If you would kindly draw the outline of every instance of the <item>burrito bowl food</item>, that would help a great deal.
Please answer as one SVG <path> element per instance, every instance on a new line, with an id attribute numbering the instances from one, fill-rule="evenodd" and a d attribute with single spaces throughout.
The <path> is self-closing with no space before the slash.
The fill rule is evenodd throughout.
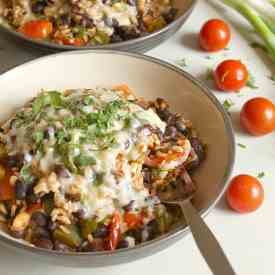
<path id="1" fill-rule="evenodd" d="M 111 88 L 100 87 L 92 89 L 80 89 L 60 91 L 43 91 L 29 102 L 2 125 L 0 135 L 0 220 L 5 226 L 7 231 L 14 237 L 41 248 L 64 252 L 77 251 L 81 252 L 111 250 L 131 247 L 162 235 L 178 224 L 181 217 L 179 208 L 165 206 L 159 201 L 158 192 L 172 192 L 180 184 L 187 198 L 197 189 L 189 174 L 199 166 L 205 157 L 205 149 L 189 121 L 180 114 L 170 112 L 167 101 L 159 98 L 154 101 L 147 101 L 138 97 L 124 84 Z"/>
<path id="2" fill-rule="evenodd" d="M 158 30 L 164 27 L 175 19 L 178 10 L 173 7 L 171 0 L 0 0 L 0 18 L 3 24 L 21 33 L 29 38 L 47 41 L 62 45 L 83 46 L 93 46 L 120 42 L 140 37 Z"/>

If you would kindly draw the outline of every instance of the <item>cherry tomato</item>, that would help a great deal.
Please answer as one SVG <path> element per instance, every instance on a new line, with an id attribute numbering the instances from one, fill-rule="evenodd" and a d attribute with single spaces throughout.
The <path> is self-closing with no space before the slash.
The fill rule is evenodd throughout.
<path id="1" fill-rule="evenodd" d="M 214 73 L 214 78 L 217 88 L 223 91 L 229 92 L 234 91 L 236 92 L 243 88 L 246 84 L 248 80 L 248 71 L 245 65 L 243 64 L 238 60 L 226 60 L 224 61 L 218 65 Z"/>
<path id="2" fill-rule="evenodd" d="M 211 19 L 204 24 L 200 31 L 199 38 L 199 43 L 202 49 L 203 49 L 207 51 L 218 51 L 224 49 L 228 44 L 231 38 L 231 32 L 229 26 L 223 20 L 217 19 Z"/>
<path id="3" fill-rule="evenodd" d="M 53 26 L 51 22 L 47 20 L 33 20 L 26 22 L 19 30 L 19 31 L 28 37 L 34 39 L 44 39 L 50 36 L 50 35 L 53 31 Z"/>
<path id="4" fill-rule="evenodd" d="M 118 213 L 115 213 L 112 218 L 111 222 L 109 226 L 109 234 L 106 239 L 106 249 L 109 250 L 115 250 L 118 244 L 120 236 L 120 217 Z"/>
<path id="5" fill-rule="evenodd" d="M 233 178 L 227 191 L 226 195 L 229 206 L 236 211 L 241 213 L 245 213 L 252 212 L 259 208 L 263 202 L 264 196 L 264 191 L 262 186 L 258 179 L 252 176 L 248 175 L 240 175 Z"/>
<path id="6" fill-rule="evenodd" d="M 275 107 L 272 102 L 267 99 L 260 97 L 256 97 L 246 102 L 242 108 L 240 115 L 240 121 L 243 128 L 248 132 L 253 135 L 258 136 L 264 135 L 272 132 L 275 128 Z"/>

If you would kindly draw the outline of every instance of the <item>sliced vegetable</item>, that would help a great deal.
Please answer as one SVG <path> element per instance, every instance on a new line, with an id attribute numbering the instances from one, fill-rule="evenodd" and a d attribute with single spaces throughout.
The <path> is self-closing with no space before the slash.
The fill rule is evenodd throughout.
<path id="1" fill-rule="evenodd" d="M 106 239 L 106 249 L 109 250 L 115 250 L 118 244 L 120 236 L 120 218 L 119 213 L 116 212 L 113 216 L 111 222 L 109 226 L 109 234 L 107 238 Z"/>
<path id="2" fill-rule="evenodd" d="M 87 239 L 88 235 L 93 233 L 96 229 L 97 227 L 97 223 L 95 219 L 88 219 L 81 222 L 81 234 L 84 239 Z"/>
<path id="3" fill-rule="evenodd" d="M 229 206 L 236 211 L 241 213 L 245 213 L 252 212 L 259 208 L 263 202 L 264 198 L 264 191 L 262 185 L 258 180 L 258 179 L 252 176 L 248 175 L 240 175 L 233 178 L 227 191 L 226 195 Z"/>
<path id="4" fill-rule="evenodd" d="M 74 248 L 78 247 L 81 243 L 82 239 L 81 239 L 79 230 L 77 226 L 75 225 L 66 225 L 68 226 L 63 226 L 62 230 L 60 227 L 54 230 L 53 234 L 53 238 L 56 240 L 58 240 L 63 243 L 73 248 Z M 63 229 L 64 227 L 64 231 Z"/>
<path id="5" fill-rule="evenodd" d="M 51 22 L 47 20 L 33 20 L 25 23 L 19 30 L 19 31 L 28 37 L 34 39 L 44 39 L 49 37 L 53 31 L 53 26 Z"/>
<path id="6" fill-rule="evenodd" d="M 226 24 L 223 20 L 217 19 L 211 19 L 205 23 L 201 29 L 199 36 L 199 43 L 202 49 L 212 52 L 214 51 L 218 51 L 224 49 L 228 44 L 231 38 L 231 32 L 229 27 L 227 23 Z"/>
<path id="7" fill-rule="evenodd" d="M 275 130 L 275 107 L 272 102 L 264 98 L 258 97 L 250 100 L 246 102 L 242 108 L 240 115 L 240 121 L 242 126 L 246 131 L 252 135 L 259 136 L 268 134 Z"/>
<path id="8" fill-rule="evenodd" d="M 226 60 L 224 61 L 218 65 L 214 73 L 214 78 L 216 85 L 218 89 L 223 91 L 230 92 L 234 91 L 237 92 L 241 89 L 246 86 L 248 79 L 248 71 L 245 65 L 243 64 L 238 60 Z"/>

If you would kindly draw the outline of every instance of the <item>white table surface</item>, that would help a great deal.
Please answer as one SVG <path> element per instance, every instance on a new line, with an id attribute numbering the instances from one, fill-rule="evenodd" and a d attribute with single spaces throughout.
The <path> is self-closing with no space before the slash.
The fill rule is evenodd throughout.
<path id="1" fill-rule="evenodd" d="M 256 176 L 259 172 L 265 171 L 265 176 L 262 180 L 265 191 L 265 201 L 260 210 L 248 215 L 239 215 L 229 210 L 223 198 L 206 219 L 207 222 L 218 238 L 236 270 L 237 274 L 244 275 L 269 275 L 274 274 L 275 221 L 274 214 L 275 182 L 275 134 L 259 138 L 249 137 L 240 129 L 238 121 L 238 113 L 243 103 L 249 98 L 257 96 L 266 96 L 275 102 L 275 83 L 268 79 L 272 72 L 272 65 L 263 54 L 249 47 L 253 34 L 247 24 L 234 13 L 221 9 L 221 6 L 216 6 L 216 0 L 201 1 L 188 21 L 176 36 L 147 54 L 173 62 L 185 57 L 187 65 L 184 69 L 205 82 L 207 68 L 228 57 L 238 58 L 248 65 L 249 69 L 255 77 L 259 89 L 255 90 L 247 88 L 239 94 L 223 94 L 213 91 L 220 100 L 231 99 L 235 104 L 232 108 L 232 114 L 237 142 L 244 144 L 248 147 L 244 149 L 237 146 L 237 157 L 234 171 L 234 175 L 241 173 L 249 173 Z M 93 269 L 76 269 L 47 265 L 42 262 L 35 262 L 30 258 L 25 258 L 11 252 L 0 246 L 0 275 L 6 275 L 25 274 L 30 275 L 63 274 L 70 275 L 74 274 L 81 275 L 127 275 L 154 274 L 163 275 L 171 274 L 206 275 L 211 274 L 195 246 L 191 234 L 171 247 L 151 257 L 131 263 L 119 266 Z M 221 17 L 227 20 L 232 25 L 233 38 L 228 51 L 212 54 L 209 60 L 209 54 L 201 52 L 197 46 L 197 33 L 205 20 L 214 17 Z M 35 57 L 41 54 L 30 50 L 23 50 L 19 45 L 8 43 L 4 37 L 0 37 L 0 70 L 3 71 L 19 63 Z"/>

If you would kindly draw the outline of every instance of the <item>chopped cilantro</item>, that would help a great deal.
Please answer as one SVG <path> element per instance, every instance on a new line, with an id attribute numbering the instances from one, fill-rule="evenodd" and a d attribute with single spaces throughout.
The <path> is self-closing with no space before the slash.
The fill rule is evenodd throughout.
<path id="1" fill-rule="evenodd" d="M 34 115 L 36 115 L 41 112 L 42 109 L 47 106 L 50 106 L 54 108 L 60 108 L 65 105 L 62 97 L 62 94 L 56 91 L 50 91 L 48 92 L 44 92 L 37 97 L 32 104 L 32 111 Z"/>
<path id="2" fill-rule="evenodd" d="M 258 87 L 257 87 L 255 82 L 255 78 L 249 71 L 249 76 L 248 80 L 246 84 L 247 87 L 254 89 L 258 89 Z"/>
<path id="3" fill-rule="evenodd" d="M 65 141 L 66 141 L 67 136 L 65 131 L 62 129 L 61 129 L 57 131 L 55 135 L 56 135 L 57 143 L 60 144 Z"/>
<path id="4" fill-rule="evenodd" d="M 208 55 L 204 57 L 209 60 L 213 59 L 213 57 Z"/>
<path id="5" fill-rule="evenodd" d="M 34 141 L 38 144 L 42 142 L 44 138 L 44 134 L 43 131 L 39 130 L 33 133 L 33 137 Z"/>
<path id="6" fill-rule="evenodd" d="M 234 104 L 234 102 L 230 99 L 226 99 L 225 101 L 224 99 L 223 106 L 228 113 L 229 111 L 229 110 Z"/>
<path id="7" fill-rule="evenodd" d="M 261 179 L 265 177 L 265 172 L 260 172 L 259 174 L 258 172 L 257 178 Z"/>
<path id="8" fill-rule="evenodd" d="M 86 156 L 81 154 L 75 158 L 75 162 L 77 166 L 82 167 L 89 166 L 87 165 L 92 165 L 96 164 L 96 162 L 94 158 L 90 156 Z"/>
<path id="9" fill-rule="evenodd" d="M 70 129 L 76 129 L 74 128 L 83 129 L 87 129 L 88 125 L 86 117 L 83 115 L 77 115 L 79 116 L 74 115 L 76 116 L 71 116 L 65 117 L 64 122 L 64 124 L 65 128 Z"/>
<path id="10" fill-rule="evenodd" d="M 213 80 L 213 69 L 212 68 L 208 68 L 206 72 L 206 80 Z"/>
<path id="11" fill-rule="evenodd" d="M 182 68 L 187 67 L 187 63 L 185 58 L 181 58 L 183 59 L 180 59 L 177 61 L 176 62 L 177 65 Z"/>
<path id="12" fill-rule="evenodd" d="M 86 96 L 85 98 L 84 96 L 83 103 L 86 105 L 91 105 L 94 101 L 93 97 L 91 96 Z"/>
<path id="13" fill-rule="evenodd" d="M 268 78 L 272 81 L 275 82 L 275 75 L 272 75 Z"/>
<path id="14" fill-rule="evenodd" d="M 239 143 L 237 143 L 238 146 L 244 149 L 246 148 L 246 145 Z"/>

